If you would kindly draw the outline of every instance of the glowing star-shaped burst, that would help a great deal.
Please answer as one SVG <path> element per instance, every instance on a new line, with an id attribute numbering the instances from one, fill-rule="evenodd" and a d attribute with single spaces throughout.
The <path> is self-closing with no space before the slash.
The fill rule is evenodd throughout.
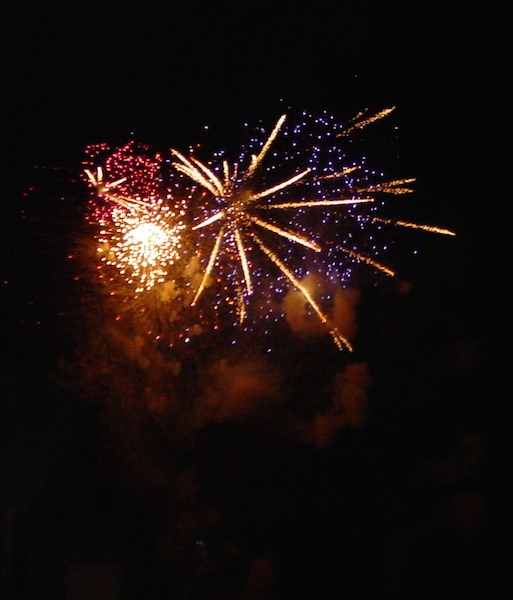
<path id="1" fill-rule="evenodd" d="M 338 347 L 351 349 L 351 344 L 340 332 L 301 281 L 293 268 L 266 241 L 271 234 L 309 252 L 320 253 L 323 248 L 320 241 L 290 225 L 283 226 L 268 216 L 279 210 L 295 209 L 299 213 L 308 208 L 321 208 L 329 210 L 345 205 L 349 208 L 364 203 L 373 203 L 379 194 L 403 194 L 413 191 L 408 186 L 414 179 L 402 179 L 375 184 L 355 185 L 348 183 L 341 186 L 347 193 L 317 196 L 312 199 L 303 197 L 293 201 L 282 201 L 283 192 L 298 184 L 317 184 L 331 180 L 350 181 L 351 175 L 361 167 L 354 165 L 318 174 L 309 166 L 298 171 L 293 175 L 269 187 L 258 189 L 257 175 L 260 171 L 263 162 L 284 124 L 287 115 L 282 115 L 269 135 L 256 154 L 252 154 L 247 169 L 239 171 L 239 163 L 231 165 L 225 160 L 222 164 L 222 176 L 193 156 L 187 157 L 175 149 L 170 149 L 176 160 L 171 164 L 212 196 L 215 207 L 212 213 L 194 226 L 193 231 L 208 228 L 213 232 L 213 244 L 202 279 L 192 300 L 192 305 L 196 304 L 207 285 L 222 253 L 234 263 L 233 267 L 238 273 L 232 281 L 235 286 L 239 317 L 241 321 L 245 314 L 245 305 L 253 290 L 251 262 L 247 255 L 256 246 L 302 294 L 322 323 L 326 325 Z M 389 275 L 395 274 L 384 265 L 352 247 L 336 244 L 335 248 L 359 262 L 364 262 Z M 371 116 L 357 115 L 337 137 L 345 135 L 351 131 L 362 128 L 388 115 L 394 108 L 389 108 Z M 386 223 L 453 235 L 451 231 L 399 221 L 394 221 L 367 216 L 369 222 Z"/>
<path id="2" fill-rule="evenodd" d="M 214 267 L 219 254 L 226 247 L 237 256 L 246 293 L 237 293 L 239 313 L 241 320 L 245 313 L 245 297 L 252 294 L 253 290 L 250 266 L 247 255 L 248 244 L 255 243 L 288 280 L 300 291 L 323 323 L 327 325 L 335 341 L 339 347 L 351 348 L 349 341 L 331 324 L 328 317 L 321 309 L 318 304 L 286 264 L 262 239 L 259 230 L 273 233 L 290 242 L 319 253 L 322 249 L 317 241 L 289 228 L 281 226 L 259 215 L 259 209 L 283 209 L 319 206 L 328 207 L 372 201 L 370 197 L 354 198 L 340 198 L 320 200 L 280 203 L 260 203 L 261 199 L 268 198 L 302 180 L 310 174 L 311 168 L 305 169 L 271 187 L 258 191 L 254 189 L 256 173 L 283 125 L 286 115 L 282 115 L 257 155 L 252 155 L 249 166 L 243 173 L 239 175 L 237 163 L 231 167 L 227 161 L 223 161 L 223 179 L 219 178 L 211 169 L 194 157 L 188 158 L 172 148 L 172 153 L 179 161 L 172 163 L 176 169 L 189 177 L 223 203 L 223 207 L 216 211 L 209 217 L 192 228 L 196 230 L 217 224 L 219 227 L 202 280 L 192 301 L 192 306 L 196 303 L 203 291 Z"/>
<path id="3" fill-rule="evenodd" d="M 156 284 L 165 282 L 170 267 L 179 259 L 181 248 L 181 234 L 184 228 L 183 220 L 169 207 L 159 202 L 147 202 L 145 208 L 116 206 L 102 216 L 99 221 L 101 229 L 97 237 L 99 243 L 98 250 L 104 263 L 115 266 L 129 285 L 134 285 L 136 293 L 152 289 Z"/>

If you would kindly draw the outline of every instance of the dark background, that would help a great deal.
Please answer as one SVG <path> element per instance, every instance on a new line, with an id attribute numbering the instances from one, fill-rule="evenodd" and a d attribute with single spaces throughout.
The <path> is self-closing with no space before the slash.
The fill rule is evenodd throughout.
<path id="1" fill-rule="evenodd" d="M 240 130 L 240 122 L 262 119 L 271 125 L 285 109 L 327 110 L 345 119 L 363 108 L 398 107 L 390 118 L 397 129 L 393 157 L 378 149 L 403 176 L 417 176 L 417 192 L 407 216 L 456 230 L 458 238 L 426 250 L 424 268 L 414 271 L 414 301 L 406 309 L 403 328 L 413 325 L 420 339 L 414 358 L 397 348 L 403 367 L 383 358 L 380 373 L 393 364 L 395 389 L 381 390 L 381 398 L 391 398 L 391 411 L 376 415 L 375 428 L 366 442 L 346 439 L 328 456 L 307 455 L 291 459 L 290 490 L 280 490 L 279 503 L 288 500 L 298 508 L 284 520 L 291 547 L 281 540 L 281 598 L 295 597 L 303 587 L 325 599 L 341 591 L 351 598 L 385 597 L 373 568 L 385 533 L 370 530 L 380 522 L 378 508 L 362 508 L 362 497 L 373 492 L 357 475 L 365 467 L 375 473 L 382 510 L 401 512 L 403 492 L 412 515 L 435 509 L 436 485 L 425 490 L 430 500 L 422 506 L 420 488 L 401 489 L 412 463 L 433 455 L 453 456 L 447 448 L 464 434 L 476 434 L 485 440 L 486 460 L 479 479 L 458 484 L 486 499 L 487 523 L 464 552 L 466 534 L 424 535 L 405 577 L 397 576 L 391 597 L 443 598 L 494 597 L 496 558 L 491 552 L 497 532 L 496 509 L 501 505 L 500 394 L 497 383 L 503 351 L 504 273 L 499 277 L 507 240 L 498 224 L 506 222 L 506 173 L 501 167 L 507 78 L 505 14 L 480 3 L 459 8 L 446 3 L 348 3 L 323 0 L 307 5 L 271 1 L 202 3 L 196 2 L 77 2 L 21 0 L 2 7 L 0 24 L 1 108 L 2 295 L 6 354 L 3 385 L 7 419 L 9 490 L 3 497 L 6 502 L 4 580 L 12 598 L 27 598 L 31 584 L 42 597 L 55 598 L 59 567 L 46 576 L 42 550 L 26 551 L 25 541 L 35 547 L 48 542 L 59 557 L 66 534 L 56 535 L 55 523 L 66 529 L 54 499 L 71 520 L 69 504 L 81 505 L 84 481 L 97 481 L 94 443 L 97 417 L 75 399 L 63 399 L 41 375 L 45 353 L 54 353 L 60 320 L 53 313 L 66 304 L 66 271 L 61 217 L 68 228 L 81 220 L 71 197 L 68 211 L 45 200 L 45 187 L 64 175 L 78 176 L 85 144 L 97 142 L 124 142 L 129 138 L 182 148 L 194 141 L 208 123 L 221 146 Z M 150 558 L 156 551 L 148 535 L 133 533 L 139 544 L 149 544 L 139 579 L 155 581 Z M 346 487 L 343 506 L 336 505 L 339 490 L 326 484 L 342 471 Z M 321 513 L 347 512 L 337 523 L 335 541 Z M 458 344 L 466 367 L 447 375 Z M 62 292 L 45 294 L 43 273 L 50 273 Z M 424 398 L 420 416 L 407 407 L 409 397 Z M 432 368 L 438 370 L 436 392 L 425 392 Z M 371 551 L 358 543 L 357 528 L 364 527 Z M 326 488 L 314 503 L 302 488 Z M 385 465 L 392 470 L 388 487 L 377 475 Z M 151 596 L 124 590 L 127 598 L 157 597 L 156 586 Z M 452 440 L 440 448 L 436 435 Z M 423 537 L 413 525 L 409 535 Z M 382 463 L 376 459 L 388 443 Z M 61 453 L 72 445 L 65 462 Z M 399 443 L 390 433 L 395 425 Z"/>
<path id="2" fill-rule="evenodd" d="M 22 2 L 3 6 L 1 23 L 2 113 L 2 191 L 6 237 L 16 234 L 7 220 L 24 208 L 21 196 L 55 170 L 70 180 L 80 172 L 85 144 L 105 141 L 115 145 L 133 138 L 141 142 L 183 148 L 202 137 L 204 124 L 210 126 L 213 148 L 240 144 L 241 122 L 262 120 L 270 126 L 283 111 L 307 109 L 314 111 L 327 110 L 345 120 L 364 108 L 376 111 L 389 106 L 397 107 L 389 118 L 390 128 L 388 138 L 368 134 L 368 150 L 377 165 L 400 177 L 417 177 L 415 198 L 400 216 L 453 229 L 459 238 L 440 263 L 441 286 L 461 287 L 460 318 L 467 316 L 469 329 L 490 331 L 480 318 L 491 311 L 479 307 L 497 281 L 496 274 L 506 252 L 506 238 L 502 233 L 505 184 L 504 153 L 506 114 L 507 55 L 504 16 L 500 11 L 476 5 L 459 9 L 436 3 L 415 7 L 394 3 L 341 3 L 322 1 L 308 8 L 268 2 L 243 3 L 135 2 L 128 8 L 121 2 Z M 50 218 L 51 210 L 38 200 L 39 216 Z M 15 257 L 6 268 L 16 272 Z M 78 202 L 69 199 L 71 213 Z M 396 139 L 389 138 L 396 127 Z"/>

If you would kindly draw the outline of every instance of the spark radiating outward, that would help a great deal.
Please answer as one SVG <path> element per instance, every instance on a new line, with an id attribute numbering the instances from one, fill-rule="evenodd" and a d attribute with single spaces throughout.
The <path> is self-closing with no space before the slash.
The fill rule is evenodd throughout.
<path id="1" fill-rule="evenodd" d="M 123 206 L 128 209 L 133 208 L 137 205 L 144 207 L 144 202 L 139 198 L 124 196 L 116 192 L 116 188 L 126 181 L 128 177 L 123 177 L 115 181 L 109 182 L 108 183 L 104 182 L 104 176 L 102 167 L 98 166 L 95 175 L 90 169 L 85 169 L 84 171 L 90 183 L 95 189 L 98 196 L 116 204 Z"/>
<path id="2" fill-rule="evenodd" d="M 455 235 L 451 230 L 429 225 L 422 225 L 378 215 L 385 196 L 412 193 L 413 178 L 384 180 L 383 175 L 369 168 L 366 158 L 351 159 L 341 145 L 341 140 L 390 114 L 394 107 L 373 114 L 361 113 L 343 126 L 326 113 L 316 117 L 304 112 L 300 121 L 288 126 L 285 113 L 279 118 L 270 133 L 258 126 L 236 161 L 229 161 L 221 151 L 208 163 L 172 148 L 170 158 L 140 156 L 130 143 L 110 155 L 102 144 L 92 149 L 85 174 L 97 197 L 93 219 L 100 227 L 97 239 L 102 262 L 113 267 L 138 294 L 170 279 L 169 266 L 185 260 L 182 252 L 184 233 L 203 270 L 181 287 L 185 305 L 195 307 L 201 302 L 234 307 L 239 323 L 246 322 L 251 298 L 257 297 L 271 308 L 259 311 L 267 318 L 276 308 L 276 301 L 291 285 L 300 292 L 308 306 L 331 335 L 339 349 L 352 349 L 348 336 L 339 330 L 329 307 L 337 288 L 349 281 L 357 263 L 365 264 L 388 276 L 395 273 L 378 258 L 388 245 L 379 235 L 383 228 L 392 225 L 446 235 Z M 301 281 L 314 273 L 323 273 L 323 289 L 312 290 Z M 171 166 L 168 177 L 172 187 L 162 192 L 162 171 L 164 163 Z M 104 166 L 97 166 L 101 154 L 105 159 Z"/>

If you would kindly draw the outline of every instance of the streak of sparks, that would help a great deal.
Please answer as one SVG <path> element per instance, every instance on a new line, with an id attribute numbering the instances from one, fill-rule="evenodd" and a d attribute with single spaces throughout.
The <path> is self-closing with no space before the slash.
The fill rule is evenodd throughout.
<path id="1" fill-rule="evenodd" d="M 335 326 L 331 324 L 329 318 L 321 309 L 309 292 L 294 275 L 290 269 L 285 265 L 275 253 L 266 246 L 258 236 L 253 235 L 253 237 L 261 249 L 289 280 L 303 295 L 309 304 L 314 310 L 322 323 L 328 326 L 329 332 L 332 336 L 338 348 L 342 350 L 344 348 L 352 351 L 352 346 L 348 340 L 343 336 Z"/>
<path id="2" fill-rule="evenodd" d="M 389 107 L 369 117 L 364 117 L 366 111 L 362 111 L 355 116 L 351 121 L 353 124 L 338 135 L 342 136 L 346 136 L 352 133 L 356 130 L 361 129 L 372 123 L 377 121 L 389 115 L 397 107 Z"/>
<path id="3" fill-rule="evenodd" d="M 400 220 L 387 219 L 378 217 L 372 217 L 373 221 L 391 225 L 422 230 L 432 233 L 451 236 L 456 236 L 456 233 L 454 231 L 436 226 L 421 224 Z"/>
<path id="4" fill-rule="evenodd" d="M 389 276 L 395 276 L 395 272 L 391 269 L 385 265 L 363 254 L 351 249 L 345 247 L 340 245 L 336 245 L 336 248 L 357 260 L 358 262 L 362 262 L 367 264 L 373 267 Z"/>
<path id="5" fill-rule="evenodd" d="M 204 289 L 214 267 L 217 256 L 221 245 L 225 230 L 224 226 L 218 234 L 206 268 L 202 279 L 194 297 L 191 303 L 191 306 L 194 306 Z"/>
<path id="6" fill-rule="evenodd" d="M 387 182 L 383 182 L 378 184 L 366 187 L 357 191 L 362 192 L 383 192 L 396 195 L 403 194 L 412 193 L 414 190 L 410 187 L 403 187 L 407 184 L 414 182 L 416 178 L 410 178 L 406 179 L 400 179 Z"/>

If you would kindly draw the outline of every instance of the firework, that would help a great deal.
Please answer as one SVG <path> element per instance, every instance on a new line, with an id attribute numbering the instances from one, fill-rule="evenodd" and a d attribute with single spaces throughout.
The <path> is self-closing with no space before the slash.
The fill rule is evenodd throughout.
<path id="1" fill-rule="evenodd" d="M 97 236 L 99 257 L 107 265 L 114 266 L 129 285 L 134 287 L 135 294 L 151 289 L 158 283 L 164 283 L 171 267 L 180 257 L 182 231 L 185 226 L 178 215 L 168 206 L 158 201 L 146 203 L 143 208 L 135 207 L 116 206 L 101 216 L 99 221 L 100 229 Z"/>
<path id="2" fill-rule="evenodd" d="M 90 219 L 97 227 L 96 235 L 97 249 L 101 262 L 109 267 L 114 267 L 135 294 L 152 289 L 156 284 L 165 282 L 170 268 L 179 260 L 182 244 L 182 234 L 185 227 L 183 206 L 173 206 L 169 194 L 162 194 L 159 156 L 149 157 L 142 154 L 144 148 L 130 143 L 113 152 L 105 144 L 89 147 L 88 152 L 89 160 L 97 160 L 99 155 L 105 154 L 105 166 L 84 169 L 88 183 L 96 190 Z"/>
<path id="3" fill-rule="evenodd" d="M 364 252 L 356 235 L 367 229 L 370 223 L 388 223 L 392 221 L 372 215 L 384 194 L 406 194 L 413 191 L 410 186 L 414 178 L 372 182 L 379 176 L 367 168 L 364 161 L 350 163 L 341 150 L 337 139 L 387 116 L 394 108 L 390 108 L 369 116 L 363 113 L 351 120 L 346 128 L 336 124 L 332 117 L 313 118 L 305 114 L 302 122 L 285 129 L 286 115 L 282 115 L 270 133 L 261 143 L 253 141 L 255 148 L 243 149 L 238 161 L 232 164 L 225 158 L 212 167 L 193 156 L 187 157 L 175 149 L 171 150 L 173 159 L 172 166 L 205 192 L 208 197 L 203 213 L 192 227 L 194 231 L 208 231 L 204 238 L 212 240 L 203 276 L 191 304 L 197 303 L 211 280 L 215 269 L 219 270 L 226 285 L 234 289 L 239 322 L 244 319 L 249 298 L 254 294 L 254 274 L 263 279 L 262 257 L 267 260 L 280 283 L 285 279 L 302 293 L 306 302 L 329 331 L 338 347 L 351 349 L 351 343 L 338 329 L 316 298 L 300 281 L 308 274 L 308 267 L 326 271 L 330 280 L 339 282 L 349 279 L 351 269 L 344 265 L 354 261 L 367 264 L 391 276 L 394 272 L 375 258 L 380 249 L 373 244 L 371 235 L 365 242 L 370 254 Z M 395 220 L 394 225 L 420 228 L 439 233 L 453 233 L 445 230 Z M 280 136 L 293 140 L 289 147 L 282 143 L 271 159 L 267 160 Z M 284 171 L 286 165 L 292 165 L 286 178 L 276 179 L 275 173 Z M 298 146 L 296 139 L 301 137 L 306 146 Z M 334 231 L 338 234 L 333 242 L 328 235 Z M 370 205 L 364 213 L 360 214 L 363 205 Z M 336 242 L 341 236 L 345 243 Z"/>
<path id="4" fill-rule="evenodd" d="M 238 323 L 247 323 L 250 305 L 260 304 L 260 315 L 265 320 L 274 319 L 281 308 L 270 299 L 282 296 L 291 286 L 300 292 L 306 304 L 331 335 L 339 348 L 352 349 L 347 335 L 339 330 L 329 310 L 337 289 L 350 281 L 356 264 L 365 264 L 389 276 L 395 274 L 379 257 L 387 247 L 379 232 L 389 225 L 419 229 L 440 234 L 455 235 L 446 229 L 394 219 L 379 213 L 386 196 L 412 193 L 413 178 L 386 180 L 381 173 L 370 169 L 365 158 L 352 158 L 342 142 L 350 135 L 390 114 L 394 107 L 373 114 L 361 113 L 344 125 L 327 114 L 315 117 L 304 112 L 300 120 L 288 125 L 288 117 L 283 114 L 269 132 L 262 125 L 256 128 L 234 162 L 221 151 L 206 161 L 172 148 L 169 160 L 143 154 L 131 143 L 110 154 L 104 145 L 91 147 L 85 175 L 96 196 L 92 218 L 99 226 L 97 237 L 99 254 L 103 263 L 114 268 L 137 295 L 172 280 L 170 267 L 181 264 L 182 274 L 189 268 L 191 255 L 196 255 L 203 272 L 184 278 L 180 292 L 184 305 L 195 307 L 210 305 L 217 309 L 224 304 L 232 309 Z M 322 274 L 322 284 L 312 290 L 302 282 L 312 274 Z M 163 176 L 164 165 L 171 167 Z M 184 252 L 185 236 L 189 249 Z"/>

